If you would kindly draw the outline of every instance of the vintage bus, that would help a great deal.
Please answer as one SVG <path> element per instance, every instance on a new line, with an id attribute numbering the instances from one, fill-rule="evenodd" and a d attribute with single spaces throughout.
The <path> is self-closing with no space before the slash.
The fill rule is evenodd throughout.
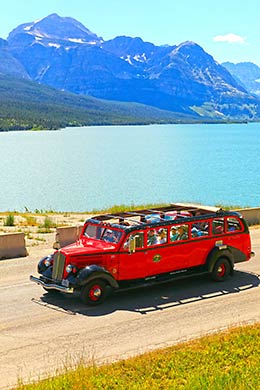
<path id="1" fill-rule="evenodd" d="M 77 242 L 56 250 L 54 253 L 40 260 L 38 267 L 39 277 L 30 276 L 31 281 L 38 283 L 47 291 L 60 291 L 66 293 L 80 292 L 81 298 L 84 303 L 90 305 L 96 305 L 104 301 L 111 292 L 150 284 L 159 283 L 186 276 L 207 273 L 216 281 L 223 281 L 232 276 L 235 263 L 247 261 L 253 256 L 248 226 L 242 216 L 237 212 L 179 204 L 171 204 L 163 207 L 95 216 L 87 220 L 84 225 Z"/>

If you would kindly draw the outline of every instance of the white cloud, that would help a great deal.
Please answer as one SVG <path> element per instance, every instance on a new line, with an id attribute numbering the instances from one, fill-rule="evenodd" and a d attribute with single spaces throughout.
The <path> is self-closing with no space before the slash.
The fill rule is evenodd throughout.
<path id="1" fill-rule="evenodd" d="M 244 44 L 246 43 L 246 37 L 242 37 L 238 35 L 231 33 L 224 35 L 218 35 L 213 38 L 214 41 L 217 42 L 235 43 Z"/>

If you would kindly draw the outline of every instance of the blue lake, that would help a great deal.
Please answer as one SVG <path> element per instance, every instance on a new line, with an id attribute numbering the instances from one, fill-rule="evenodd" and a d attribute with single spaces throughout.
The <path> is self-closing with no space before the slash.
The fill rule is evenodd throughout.
<path id="1" fill-rule="evenodd" d="M 90 211 L 96 208 L 103 208 L 116 204 L 138 204 L 164 202 L 195 202 L 210 205 L 222 204 L 248 206 L 260 206 L 260 200 L 260 123 L 251 124 L 209 125 L 163 125 L 141 126 L 112 126 L 69 128 L 58 131 L 0 133 L 0 153 L 2 166 L 0 180 L 0 211 L 12 210 L 24 211 L 25 207 L 32 211 L 36 209 L 53 209 L 59 211 Z"/>

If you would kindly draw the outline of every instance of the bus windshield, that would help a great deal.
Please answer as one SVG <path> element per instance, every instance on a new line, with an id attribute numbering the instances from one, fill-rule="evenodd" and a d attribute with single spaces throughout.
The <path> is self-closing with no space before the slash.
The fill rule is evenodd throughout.
<path id="1" fill-rule="evenodd" d="M 83 236 L 93 239 L 112 243 L 117 244 L 120 240 L 122 236 L 123 232 L 120 231 L 112 228 L 113 227 L 105 227 L 101 225 L 98 225 L 88 224 L 84 232 Z"/>

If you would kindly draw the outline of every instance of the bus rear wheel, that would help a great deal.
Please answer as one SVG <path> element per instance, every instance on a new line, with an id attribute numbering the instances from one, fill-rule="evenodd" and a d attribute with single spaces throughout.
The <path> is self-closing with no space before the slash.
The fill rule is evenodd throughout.
<path id="1" fill-rule="evenodd" d="M 96 305 L 101 304 L 105 299 L 107 295 L 107 287 L 106 283 L 102 280 L 101 279 L 97 279 L 88 283 L 82 288 L 81 293 L 81 299 L 84 304 L 93 306 Z"/>
<path id="2" fill-rule="evenodd" d="M 231 267 L 230 263 L 227 258 L 221 257 L 216 262 L 213 268 L 211 275 L 212 279 L 216 281 L 224 281 L 228 278 L 231 273 Z"/>

